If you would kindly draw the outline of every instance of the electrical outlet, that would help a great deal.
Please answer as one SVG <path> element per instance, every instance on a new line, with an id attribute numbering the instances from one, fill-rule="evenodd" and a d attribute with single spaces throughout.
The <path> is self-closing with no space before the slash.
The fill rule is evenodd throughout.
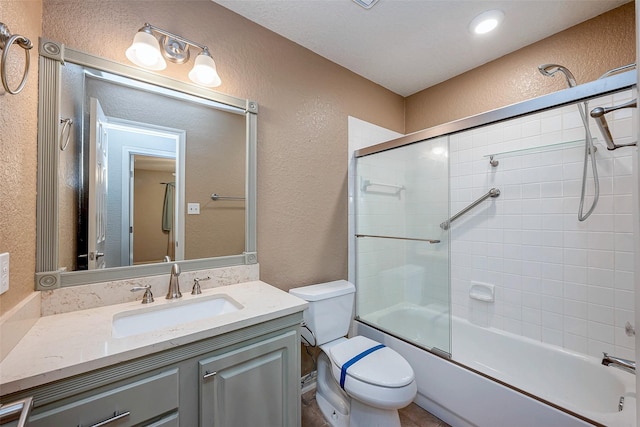
<path id="1" fill-rule="evenodd" d="M 9 253 L 2 253 L 0 256 L 0 294 L 3 294 L 9 290 Z"/>
<path id="2" fill-rule="evenodd" d="M 187 214 L 191 215 L 196 214 L 200 214 L 200 204 L 198 203 L 188 203 L 188 207 Z"/>

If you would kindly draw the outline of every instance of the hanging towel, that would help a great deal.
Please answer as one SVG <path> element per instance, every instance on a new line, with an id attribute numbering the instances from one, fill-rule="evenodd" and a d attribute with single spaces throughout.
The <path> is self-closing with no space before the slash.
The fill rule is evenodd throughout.
<path id="1" fill-rule="evenodd" d="M 166 184 L 165 194 L 164 199 L 162 221 L 162 230 L 165 232 L 170 232 L 173 227 L 174 203 L 174 195 L 175 183 L 171 182 Z"/>

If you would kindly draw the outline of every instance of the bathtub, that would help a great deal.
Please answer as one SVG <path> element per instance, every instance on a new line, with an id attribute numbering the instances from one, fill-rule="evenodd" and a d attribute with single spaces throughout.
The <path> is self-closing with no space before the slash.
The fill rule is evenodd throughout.
<path id="1" fill-rule="evenodd" d="M 448 334 L 447 321 L 438 311 L 410 304 L 403 303 L 367 316 L 360 321 L 354 322 L 354 333 L 374 339 L 396 350 L 408 360 L 416 374 L 418 389 L 416 403 L 454 427 L 481 426 L 515 426 L 520 427 L 601 425 L 615 427 L 636 426 L 635 376 L 618 369 L 601 365 L 600 360 L 496 329 L 480 327 L 458 318 L 451 318 L 453 343 L 451 361 L 374 328 L 369 324 L 375 324 L 386 330 L 394 330 L 396 321 L 411 327 L 405 329 L 405 338 L 420 343 L 429 332 L 441 340 Z M 620 397 L 625 397 L 622 412 L 618 409 Z"/>

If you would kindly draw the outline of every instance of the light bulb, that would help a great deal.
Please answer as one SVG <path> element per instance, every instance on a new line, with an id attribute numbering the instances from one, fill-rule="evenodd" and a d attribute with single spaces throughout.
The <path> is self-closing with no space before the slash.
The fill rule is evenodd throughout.
<path id="1" fill-rule="evenodd" d="M 504 17 L 504 13 L 499 10 L 491 10 L 482 13 L 473 19 L 469 26 L 471 31 L 476 34 L 484 34 L 489 32 L 493 30 L 500 24 Z"/>
<path id="2" fill-rule="evenodd" d="M 197 84 L 209 87 L 216 87 L 221 84 L 221 80 L 217 72 L 215 63 L 213 59 L 206 50 L 196 57 L 193 69 L 189 73 L 189 78 Z"/>
<path id="3" fill-rule="evenodd" d="M 142 29 L 135 34 L 133 43 L 126 51 L 126 56 L 130 61 L 139 66 L 151 70 L 162 70 L 166 68 L 166 63 L 160 52 L 158 41 L 151 33 Z"/>

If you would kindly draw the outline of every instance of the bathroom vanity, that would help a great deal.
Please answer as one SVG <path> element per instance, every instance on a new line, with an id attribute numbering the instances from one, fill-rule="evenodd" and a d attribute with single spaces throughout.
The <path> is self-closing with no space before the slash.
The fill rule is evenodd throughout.
<path id="1" fill-rule="evenodd" d="M 179 301 L 168 301 L 161 297 L 148 306 L 133 302 L 51 316 L 35 325 L 0 365 L 2 403 L 33 395 L 34 405 L 28 426 L 36 427 L 63 426 L 123 426 L 138 425 L 161 426 L 241 426 L 245 425 L 296 426 L 300 424 L 299 380 L 300 376 L 299 329 L 305 302 L 262 282 L 256 281 L 210 289 L 197 296 L 186 295 Z M 168 328 L 155 321 L 142 332 L 132 331 L 130 335 L 115 328 L 116 321 L 128 317 L 143 325 L 148 315 L 188 307 L 193 309 L 203 302 L 222 299 L 234 305 L 234 310 L 183 323 L 178 319 Z"/>

